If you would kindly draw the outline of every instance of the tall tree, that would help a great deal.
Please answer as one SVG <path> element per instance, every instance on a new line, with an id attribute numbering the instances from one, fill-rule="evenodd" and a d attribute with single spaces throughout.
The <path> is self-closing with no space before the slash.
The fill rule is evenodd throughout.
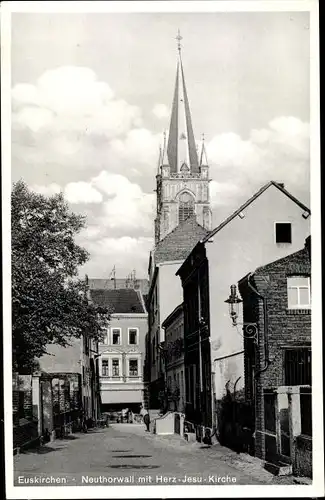
<path id="1" fill-rule="evenodd" d="M 13 185 L 11 204 L 12 240 L 12 316 L 13 370 L 22 372 L 31 371 L 36 360 L 46 353 L 46 345 L 54 343 L 64 346 L 68 345 L 71 338 L 86 335 L 95 339 L 101 339 L 103 322 L 108 319 L 108 311 L 104 309 L 100 310 L 88 300 L 86 282 L 77 278 L 78 268 L 89 259 L 87 251 L 76 244 L 74 237 L 85 225 L 85 217 L 71 212 L 61 193 L 48 197 L 30 191 L 22 180 Z"/>

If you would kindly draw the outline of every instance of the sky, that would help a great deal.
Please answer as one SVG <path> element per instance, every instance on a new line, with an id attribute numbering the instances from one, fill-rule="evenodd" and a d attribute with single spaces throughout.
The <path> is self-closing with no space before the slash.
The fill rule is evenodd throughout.
<path id="1" fill-rule="evenodd" d="M 198 13 L 13 13 L 12 18 L 12 183 L 23 178 L 33 190 L 48 195 L 62 191 L 73 211 L 87 216 L 87 226 L 76 238 L 90 253 L 90 259 L 79 272 L 93 278 L 108 277 L 115 264 L 117 277 L 125 277 L 135 268 L 138 277 L 147 277 L 149 253 L 153 246 L 155 207 L 155 180 L 159 149 L 164 131 L 168 130 L 177 63 L 177 30 L 182 34 L 182 57 L 195 137 L 199 146 L 204 132 L 211 177 L 210 190 L 214 228 L 269 180 L 282 181 L 291 193 L 309 206 L 309 103 L 310 99 L 309 38 L 309 12 L 204 12 Z"/>

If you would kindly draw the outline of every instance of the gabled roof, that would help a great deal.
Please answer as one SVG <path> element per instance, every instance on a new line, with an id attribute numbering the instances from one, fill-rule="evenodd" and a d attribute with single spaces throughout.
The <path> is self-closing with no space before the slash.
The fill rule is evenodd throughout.
<path id="1" fill-rule="evenodd" d="M 154 260 L 155 264 L 165 261 L 184 260 L 189 254 L 192 249 L 201 239 L 206 237 L 210 232 L 197 222 L 195 215 L 188 218 L 177 226 L 174 230 L 167 234 L 164 239 L 158 243 L 154 251 Z"/>
<path id="2" fill-rule="evenodd" d="M 169 325 L 175 318 L 179 317 L 179 316 L 183 311 L 184 304 L 182 303 L 181 303 L 171 312 L 163 322 L 162 324 L 162 328 L 169 326 Z"/>
<path id="3" fill-rule="evenodd" d="M 303 272 L 304 274 L 307 267 L 309 274 L 311 270 L 310 249 L 310 236 L 305 239 L 305 246 L 297 251 L 268 263 L 255 269 L 255 271 L 248 273 L 238 281 L 239 286 L 243 283 L 247 282 L 250 277 L 254 278 L 254 276 L 263 275 L 271 270 L 275 270 L 275 266 L 287 266 L 289 269 L 291 263 L 301 261 L 301 263 Z"/>
<path id="4" fill-rule="evenodd" d="M 90 289 L 90 297 L 93 302 L 97 305 L 107 307 L 109 308 L 112 314 L 117 313 L 140 314 L 147 313 L 143 306 L 143 303 L 141 299 L 140 293 L 134 290 L 130 289 Z"/>
<path id="5" fill-rule="evenodd" d="M 305 242 L 305 246 L 301 249 L 297 251 L 285 256 L 268 263 L 262 266 L 260 266 L 255 270 L 253 274 L 257 274 L 267 272 L 270 268 L 272 269 L 276 265 L 284 265 L 289 264 L 296 258 L 301 258 L 302 262 L 303 260 L 305 263 L 307 258 L 309 260 L 309 264 L 310 266 L 310 252 L 308 248 L 308 241 L 310 237 L 308 237 Z"/>
<path id="6" fill-rule="evenodd" d="M 226 219 L 218 226 L 209 233 L 206 237 L 202 239 L 202 243 L 206 242 L 236 217 L 244 210 L 271 186 L 273 186 L 278 189 L 295 203 L 302 209 L 310 214 L 310 209 L 302 203 L 284 188 L 283 185 L 278 183 L 274 181 L 271 181 L 266 184 L 257 192 L 250 198 L 231 215 Z"/>

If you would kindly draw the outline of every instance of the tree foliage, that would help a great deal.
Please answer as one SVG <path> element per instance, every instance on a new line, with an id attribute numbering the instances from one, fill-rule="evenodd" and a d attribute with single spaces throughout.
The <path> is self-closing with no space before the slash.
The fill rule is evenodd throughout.
<path id="1" fill-rule="evenodd" d="M 76 244 L 74 237 L 85 225 L 85 217 L 71 212 L 61 193 L 48 197 L 30 191 L 22 180 L 13 185 L 11 202 L 12 258 L 12 315 L 13 369 L 22 372 L 31 370 L 36 360 L 46 353 L 46 345 L 54 343 L 64 346 L 69 344 L 70 339 L 86 335 L 95 339 L 101 339 L 103 322 L 108 319 L 108 310 L 99 309 L 88 300 L 86 282 L 77 278 L 78 268 L 88 260 L 89 256 L 85 250 Z"/>

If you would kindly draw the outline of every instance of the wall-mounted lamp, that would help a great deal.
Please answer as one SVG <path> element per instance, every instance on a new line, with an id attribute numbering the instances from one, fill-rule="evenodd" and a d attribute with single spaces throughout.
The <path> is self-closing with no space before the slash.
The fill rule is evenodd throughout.
<path id="1" fill-rule="evenodd" d="M 233 324 L 233 326 L 237 326 L 237 321 L 239 310 L 239 305 L 242 301 L 237 295 L 236 285 L 231 285 L 230 290 L 230 294 L 228 298 L 225 302 L 228 303 L 229 309 L 229 314 Z"/>
<path id="2" fill-rule="evenodd" d="M 229 314 L 232 321 L 232 325 L 235 327 L 239 325 L 243 326 L 243 334 L 244 338 L 248 338 L 252 339 L 256 344 L 258 341 L 258 328 L 257 323 L 248 322 L 244 323 L 240 323 L 237 321 L 239 314 L 239 304 L 242 303 L 242 299 L 238 298 L 236 285 L 231 285 L 230 289 L 230 293 L 229 297 L 225 301 L 225 303 L 228 303 L 229 309 Z"/>

